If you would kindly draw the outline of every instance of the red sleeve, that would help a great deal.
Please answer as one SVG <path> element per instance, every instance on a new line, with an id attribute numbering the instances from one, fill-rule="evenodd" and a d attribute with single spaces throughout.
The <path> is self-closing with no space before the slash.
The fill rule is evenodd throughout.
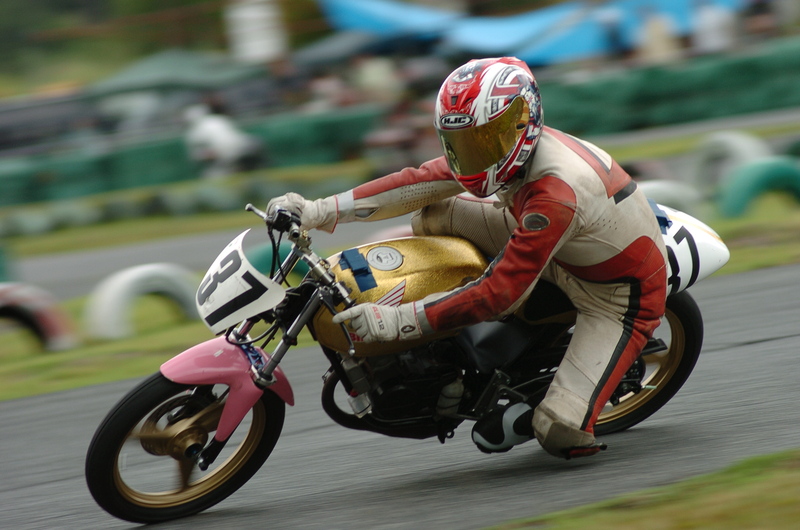
<path id="1" fill-rule="evenodd" d="M 418 168 L 407 168 L 361 185 L 353 189 L 353 198 L 356 200 L 368 197 L 372 197 L 386 191 L 406 186 L 414 185 L 423 182 L 429 182 L 447 180 L 454 180 L 444 157 L 443 156 L 424 163 Z"/>
<path id="2" fill-rule="evenodd" d="M 554 177 L 545 177 L 524 186 L 515 196 L 513 210 L 519 226 L 513 233 L 506 246 L 490 265 L 481 278 L 437 300 L 424 304 L 425 316 L 432 330 L 442 330 L 469 325 L 495 318 L 507 312 L 528 296 L 539 276 L 556 251 L 569 236 L 576 208 L 576 198 L 573 189 L 563 181 Z"/>

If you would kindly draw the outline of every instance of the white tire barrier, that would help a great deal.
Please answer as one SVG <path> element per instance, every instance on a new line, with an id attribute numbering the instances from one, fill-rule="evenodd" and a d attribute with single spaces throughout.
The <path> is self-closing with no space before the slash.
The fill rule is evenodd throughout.
<path id="1" fill-rule="evenodd" d="M 740 131 L 722 131 L 708 136 L 699 146 L 697 150 L 697 157 L 693 184 L 706 198 L 716 196 L 722 180 L 726 175 L 742 165 L 774 154 L 770 146 L 762 139 Z"/>
<path id="2" fill-rule="evenodd" d="M 685 182 L 670 180 L 646 180 L 637 182 L 638 186 L 648 198 L 653 200 L 660 204 L 679 210 L 701 219 L 705 216 L 703 211 L 704 201 L 702 194 L 693 186 Z"/>
<path id="3" fill-rule="evenodd" d="M 767 192 L 774 191 L 788 192 L 793 195 L 796 200 L 800 201 L 800 166 L 796 158 L 785 156 L 773 156 L 744 165 L 732 172 L 722 183 L 719 198 L 719 210 L 725 217 L 738 217 L 745 213 L 752 200 Z"/>
<path id="4" fill-rule="evenodd" d="M 86 330 L 91 337 L 102 339 L 119 339 L 132 336 L 134 332 L 130 316 L 130 309 L 138 297 L 154 294 L 164 296 L 176 303 L 188 319 L 198 318 L 195 302 L 195 296 L 198 280 L 189 269 L 173 264 L 165 263 L 154 263 L 127 268 L 111 275 L 99 283 L 91 293 L 84 314 Z"/>
<path id="5" fill-rule="evenodd" d="M 79 341 L 74 322 L 57 304 L 57 300 L 48 292 L 40 288 L 27 284 L 12 282 L 0 283 L 0 318 L 5 318 L 16 321 L 34 333 L 40 341 L 45 349 L 49 351 L 59 351 L 73 348 L 78 345 Z"/>

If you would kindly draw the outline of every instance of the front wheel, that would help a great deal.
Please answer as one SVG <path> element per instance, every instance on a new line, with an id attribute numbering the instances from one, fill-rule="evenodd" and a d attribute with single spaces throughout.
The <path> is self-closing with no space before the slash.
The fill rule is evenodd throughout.
<path id="1" fill-rule="evenodd" d="M 227 394 L 226 386 L 188 386 L 172 382 L 157 372 L 137 386 L 114 407 L 97 430 L 90 444 L 86 458 L 85 473 L 89 489 L 96 502 L 112 516 L 138 523 L 155 523 L 192 515 L 215 505 L 236 491 L 254 475 L 270 455 L 281 433 L 285 414 L 285 403 L 273 392 L 265 392 L 236 430 L 212 465 L 202 472 L 192 456 L 213 437 Z"/>
<path id="2" fill-rule="evenodd" d="M 613 402 L 608 403 L 599 417 L 594 429 L 596 435 L 603 435 L 625 430 L 643 421 L 661 408 L 674 396 L 687 380 L 699 357 L 703 341 L 703 320 L 698 306 L 688 292 L 684 291 L 667 297 L 666 311 L 661 324 L 655 333 L 654 338 L 662 340 L 663 346 L 645 350 L 625 376 L 636 381 L 634 387 L 621 385 L 615 393 Z"/>

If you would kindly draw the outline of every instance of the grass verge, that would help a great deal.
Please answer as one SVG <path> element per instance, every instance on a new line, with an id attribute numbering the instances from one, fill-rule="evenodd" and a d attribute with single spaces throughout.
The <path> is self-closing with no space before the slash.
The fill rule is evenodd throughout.
<path id="1" fill-rule="evenodd" d="M 94 340 L 84 336 L 80 346 L 66 351 L 54 352 L 43 351 L 31 333 L 17 326 L 6 326 L 0 333 L 0 401 L 30 396 L 148 375 L 156 371 L 162 363 L 191 346 L 213 338 L 209 330 L 198 320 L 186 320 L 174 303 L 160 296 L 148 295 L 141 298 L 132 306 L 130 316 L 135 332 L 134 337 L 117 340 Z M 86 299 L 80 298 L 62 304 L 64 311 L 76 322 L 80 322 Z M 310 334 L 305 330 L 299 340 L 301 346 L 313 345 Z"/>
<path id="2" fill-rule="evenodd" d="M 534 518 L 508 522 L 492 528 L 498 530 L 546 529 L 551 530 L 583 530 L 589 528 L 597 530 L 642 529 L 652 530 L 721 529 L 795 529 L 800 518 L 800 505 L 797 501 L 797 493 L 800 489 L 800 449 L 776 454 L 751 458 L 724 470 L 678 483 L 622 496 L 611 500 Z"/>

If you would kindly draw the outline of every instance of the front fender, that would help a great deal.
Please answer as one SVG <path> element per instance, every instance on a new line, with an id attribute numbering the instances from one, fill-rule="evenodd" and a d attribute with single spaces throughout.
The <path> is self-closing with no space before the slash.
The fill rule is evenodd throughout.
<path id="1" fill-rule="evenodd" d="M 241 347 L 229 343 L 225 337 L 218 337 L 189 348 L 161 365 L 160 370 L 165 377 L 176 383 L 191 385 L 203 385 L 226 384 L 230 389 L 215 436 L 218 441 L 225 441 L 264 392 L 253 381 L 251 375 L 251 365 Z M 293 389 L 279 366 L 273 373 L 276 382 L 268 388 L 290 406 L 294 405 Z M 268 357 L 265 353 L 264 358 L 268 361 Z"/>

